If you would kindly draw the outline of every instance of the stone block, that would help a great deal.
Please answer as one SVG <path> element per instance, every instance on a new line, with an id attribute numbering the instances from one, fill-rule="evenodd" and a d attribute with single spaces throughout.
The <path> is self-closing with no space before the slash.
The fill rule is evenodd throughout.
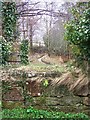
<path id="1" fill-rule="evenodd" d="M 85 106 L 90 106 L 90 97 L 84 97 L 83 102 L 83 104 L 87 105 Z"/>
<path id="2" fill-rule="evenodd" d="M 12 88 L 6 91 L 3 95 L 3 100 L 10 101 L 23 101 L 24 99 L 22 92 L 23 92 L 22 89 L 23 88 L 15 87 L 13 88 Z"/>

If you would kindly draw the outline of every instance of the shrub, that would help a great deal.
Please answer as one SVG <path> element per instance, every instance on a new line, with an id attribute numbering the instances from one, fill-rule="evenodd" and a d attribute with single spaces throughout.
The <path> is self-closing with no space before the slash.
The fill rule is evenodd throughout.
<path id="1" fill-rule="evenodd" d="M 28 63 L 28 40 L 23 40 L 21 44 L 20 51 L 20 53 L 21 63 L 27 65 Z"/>

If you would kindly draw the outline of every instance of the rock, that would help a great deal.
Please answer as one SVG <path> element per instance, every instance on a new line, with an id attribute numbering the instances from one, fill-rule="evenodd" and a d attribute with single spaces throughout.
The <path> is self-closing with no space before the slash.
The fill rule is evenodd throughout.
<path id="1" fill-rule="evenodd" d="M 30 73 L 28 73 L 28 77 L 31 78 L 32 76 L 32 74 Z"/>
<path id="2" fill-rule="evenodd" d="M 3 100 L 8 101 L 23 101 L 24 99 L 22 94 L 21 96 L 22 91 L 21 88 L 17 87 L 13 87 L 15 88 L 11 88 L 10 90 L 7 90 L 7 92 L 5 92 L 3 96 Z"/>
<path id="3" fill-rule="evenodd" d="M 46 97 L 46 105 L 51 106 L 55 106 L 60 104 L 57 98 L 55 97 Z"/>
<path id="4" fill-rule="evenodd" d="M 23 101 L 2 101 L 2 104 L 3 108 L 8 109 L 12 109 L 18 107 L 23 107 L 24 105 Z"/>
<path id="5" fill-rule="evenodd" d="M 60 72 L 52 71 L 50 72 L 46 72 L 44 76 L 45 77 L 52 77 L 53 78 L 62 76 L 61 75 L 61 73 Z"/>
<path id="6" fill-rule="evenodd" d="M 84 97 L 83 104 L 87 106 L 90 106 L 90 97 Z"/>
<path id="7" fill-rule="evenodd" d="M 85 75 L 81 75 L 83 76 L 79 76 L 81 77 L 76 81 L 75 82 L 71 87 L 70 89 L 75 95 L 84 97 L 87 96 L 88 96 L 89 92 L 90 92 L 89 87 L 88 87 L 90 83 L 89 82 L 86 76 L 85 78 Z"/>
<path id="8" fill-rule="evenodd" d="M 76 74 L 80 74 L 81 73 L 81 69 L 76 69 L 75 72 Z"/>
<path id="9" fill-rule="evenodd" d="M 36 77 L 36 74 L 34 73 L 28 73 L 28 76 L 29 78 Z"/>
<path id="10" fill-rule="evenodd" d="M 27 89 L 29 94 L 32 96 L 40 96 L 41 94 L 40 82 L 39 84 L 37 81 L 38 80 L 34 80 L 32 81 L 30 80 L 25 83 L 29 83 L 27 84 L 26 85 L 26 89 Z"/>
<path id="11" fill-rule="evenodd" d="M 41 61 L 46 64 L 51 65 L 51 63 L 43 60 Z"/>

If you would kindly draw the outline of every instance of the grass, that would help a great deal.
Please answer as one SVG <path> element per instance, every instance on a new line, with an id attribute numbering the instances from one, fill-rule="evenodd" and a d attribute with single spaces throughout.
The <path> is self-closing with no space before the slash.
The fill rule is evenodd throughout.
<path id="1" fill-rule="evenodd" d="M 19 70 L 23 70 L 28 71 L 28 70 L 32 71 L 30 70 L 34 71 L 41 72 L 54 71 L 62 73 L 65 72 L 65 68 L 63 66 L 57 65 L 50 65 L 38 63 L 34 63 L 33 65 L 33 63 L 29 63 L 29 65 L 25 66 L 24 65 L 17 68 Z"/>
<path id="2" fill-rule="evenodd" d="M 15 108 L 11 110 L 9 109 L 3 109 L 2 112 L 2 116 L 3 120 L 7 118 L 11 118 L 9 119 L 14 118 L 15 118 L 15 120 L 19 118 L 33 118 L 31 119 L 35 118 L 33 119 L 37 118 L 35 119 L 39 118 L 38 119 L 44 118 L 43 119 L 47 120 L 47 118 L 57 120 L 55 119 L 62 120 L 90 120 L 90 118 L 86 115 L 82 113 L 75 114 L 71 114 L 71 113 L 66 114 L 62 112 L 47 111 L 43 110 L 39 110 L 35 109 L 32 107 L 28 107 L 27 109 L 21 108 Z"/>

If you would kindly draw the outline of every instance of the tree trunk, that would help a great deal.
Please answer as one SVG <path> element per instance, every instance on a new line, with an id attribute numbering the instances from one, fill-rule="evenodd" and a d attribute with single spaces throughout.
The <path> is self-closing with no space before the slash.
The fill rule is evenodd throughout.
<path id="1" fill-rule="evenodd" d="M 88 83 L 88 98 L 87 96 L 88 100 L 87 98 L 87 103 L 90 107 L 90 63 L 89 61 L 87 67 L 87 71 Z"/>
<path id="2" fill-rule="evenodd" d="M 30 51 L 31 53 L 33 48 L 32 39 L 33 33 L 32 29 L 32 25 L 30 25 Z"/>
<path id="3" fill-rule="evenodd" d="M 88 83 L 88 92 L 90 98 L 90 62 L 88 62 L 87 67 L 87 71 Z"/>

